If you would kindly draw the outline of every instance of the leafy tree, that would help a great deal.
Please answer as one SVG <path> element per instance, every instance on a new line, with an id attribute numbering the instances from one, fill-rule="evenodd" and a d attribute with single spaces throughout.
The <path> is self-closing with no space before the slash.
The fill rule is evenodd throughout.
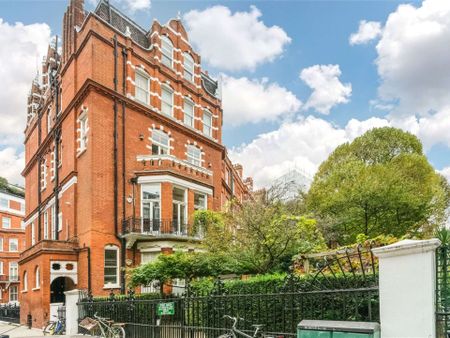
<path id="1" fill-rule="evenodd" d="M 449 204 L 449 190 L 447 181 L 433 169 L 424 155 L 420 141 L 412 134 L 393 128 L 386 127 L 370 130 L 350 143 L 339 146 L 319 168 L 306 199 L 308 209 L 312 211 L 319 220 L 324 220 L 327 238 L 345 244 L 354 242 L 358 233 L 373 237 L 383 234 L 391 234 L 399 238 L 408 233 L 425 236 L 432 233 L 434 228 L 445 219 L 445 211 Z"/>
<path id="2" fill-rule="evenodd" d="M 203 212 L 196 215 L 195 223 L 200 223 L 205 230 L 205 237 L 203 241 L 204 248 L 209 252 L 220 253 L 239 261 L 249 271 L 254 271 L 261 273 L 285 269 L 291 262 L 292 256 L 300 252 L 304 253 L 323 249 L 325 245 L 324 239 L 317 227 L 314 219 L 296 215 L 292 210 L 296 210 L 296 206 L 292 208 L 269 191 L 263 192 L 244 202 L 233 206 L 226 213 Z"/>

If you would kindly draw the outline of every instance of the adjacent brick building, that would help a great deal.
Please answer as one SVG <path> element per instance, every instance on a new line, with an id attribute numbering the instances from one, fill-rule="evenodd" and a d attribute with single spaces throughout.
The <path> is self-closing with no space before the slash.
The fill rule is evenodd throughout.
<path id="1" fill-rule="evenodd" d="M 23 195 L 24 191 L 15 187 L 12 189 L 0 188 L 0 217 L 1 221 L 0 228 L 0 303 L 17 303 L 19 299 L 20 286 L 19 285 L 19 260 L 20 252 L 25 249 L 25 232 L 23 220 L 25 213 L 25 201 Z"/>
<path id="2" fill-rule="evenodd" d="M 105 1 L 100 1 L 94 12 L 85 12 L 82 0 L 71 0 L 64 17 L 62 42 L 49 47 L 40 78 L 34 81 L 31 89 L 25 135 L 26 165 L 23 173 L 26 184 L 26 249 L 20 257 L 20 276 L 26 277 L 28 288 L 21 292 L 21 321 L 25 323 L 27 316 L 32 315 L 33 326 L 40 327 L 50 319 L 50 303 L 64 302 L 64 292 L 73 288 L 90 289 L 96 295 L 109 293 L 111 289 L 123 291 L 125 287 L 124 270 L 155 258 L 160 252 L 169 252 L 177 248 L 192 249 L 201 237 L 190 228 L 194 211 L 200 209 L 218 210 L 232 198 L 243 199 L 251 188 L 251 179 L 243 180 L 242 166 L 232 164 L 222 143 L 223 116 L 219 85 L 202 69 L 200 56 L 193 50 L 181 21 L 175 18 L 164 25 L 155 20 L 148 32 Z M 62 55 L 56 52 L 62 44 Z"/>

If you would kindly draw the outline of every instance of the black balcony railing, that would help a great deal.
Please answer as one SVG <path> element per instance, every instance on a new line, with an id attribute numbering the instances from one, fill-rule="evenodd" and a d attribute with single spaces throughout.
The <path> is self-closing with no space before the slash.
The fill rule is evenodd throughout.
<path id="1" fill-rule="evenodd" d="M 188 224 L 179 223 L 179 222 L 172 220 L 152 219 L 136 217 L 130 217 L 122 220 L 122 235 L 125 235 L 133 233 L 154 236 L 165 236 L 170 235 L 186 237 L 198 237 L 196 234 L 192 233 L 191 228 Z"/>

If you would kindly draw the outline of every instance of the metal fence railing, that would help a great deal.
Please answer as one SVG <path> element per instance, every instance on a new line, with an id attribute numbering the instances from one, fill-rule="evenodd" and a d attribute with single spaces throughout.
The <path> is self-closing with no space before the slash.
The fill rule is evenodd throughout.
<path id="1" fill-rule="evenodd" d="M 450 333 L 450 249 L 448 245 L 443 245 L 436 250 L 436 320 L 437 338 L 447 338 Z"/>
<path id="2" fill-rule="evenodd" d="M 102 317 L 106 317 L 118 322 L 126 323 L 125 329 L 128 337 L 159 337 L 163 338 L 182 337 L 189 332 L 193 333 L 185 337 L 216 337 L 227 330 L 232 325 L 223 315 L 244 317 L 245 321 L 240 322 L 240 328 L 251 332 L 253 324 L 264 324 L 264 332 L 286 337 L 295 336 L 296 328 L 299 322 L 304 319 L 342 320 L 363 321 L 379 321 L 379 301 L 378 286 L 365 288 L 338 290 L 322 290 L 303 292 L 290 292 L 259 294 L 227 294 L 145 300 L 128 299 L 101 301 L 94 301 L 90 299 L 84 299 L 79 302 L 79 318 L 91 317 L 95 314 Z M 162 314 L 161 307 L 173 309 L 169 314 Z M 147 335 L 147 333 L 157 331 L 159 335 Z"/>
<path id="3" fill-rule="evenodd" d="M 15 323 L 20 323 L 20 306 L 15 304 L 7 304 L 3 305 L 0 305 L 0 321 L 10 322 Z"/>

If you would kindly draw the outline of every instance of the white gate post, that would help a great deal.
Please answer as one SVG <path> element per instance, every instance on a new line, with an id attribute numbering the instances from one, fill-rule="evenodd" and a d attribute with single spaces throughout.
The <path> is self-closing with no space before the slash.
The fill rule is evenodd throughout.
<path id="1" fill-rule="evenodd" d="M 440 243 L 438 239 L 429 240 L 405 240 L 386 246 L 373 249 L 373 253 L 379 258 L 379 281 L 381 334 L 382 338 L 436 338 L 435 296 L 436 282 L 436 263 L 435 252 Z"/>
<path id="2" fill-rule="evenodd" d="M 78 308 L 77 303 L 79 299 L 79 290 L 76 289 L 74 290 L 64 292 L 66 299 L 66 335 L 74 335 L 78 333 Z"/>

